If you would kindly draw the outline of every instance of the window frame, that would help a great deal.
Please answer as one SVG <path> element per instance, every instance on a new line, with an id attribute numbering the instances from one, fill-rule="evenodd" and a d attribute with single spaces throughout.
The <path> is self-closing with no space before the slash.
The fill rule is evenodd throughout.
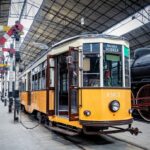
<path id="1" fill-rule="evenodd" d="M 101 66 L 100 68 L 101 64 L 101 43 L 99 42 L 95 42 L 91 43 L 83 43 L 82 47 L 82 51 L 80 55 L 82 56 L 78 56 L 82 59 L 80 61 L 82 62 L 78 64 L 80 65 L 81 63 L 82 70 L 81 75 L 81 79 L 82 83 L 81 86 L 85 88 L 87 87 L 88 88 L 96 88 L 101 87 Z M 83 62 L 84 56 L 88 55 L 86 56 L 91 55 L 99 55 L 97 56 L 99 59 L 99 72 L 97 73 L 84 73 L 83 66 Z M 92 74 L 96 75 L 99 74 L 99 86 L 84 86 L 84 79 L 83 79 L 85 74 L 92 75 Z M 84 44 L 90 44 L 90 48 L 92 48 L 93 48 L 92 44 L 99 44 L 99 51 L 97 52 L 92 52 L 92 49 L 89 51 L 91 52 L 84 52 L 83 47 L 84 49 Z"/>

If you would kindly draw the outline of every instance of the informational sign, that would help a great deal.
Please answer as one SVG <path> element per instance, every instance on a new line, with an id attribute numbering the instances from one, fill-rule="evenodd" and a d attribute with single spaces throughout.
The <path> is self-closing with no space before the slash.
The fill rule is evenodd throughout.
<path id="1" fill-rule="evenodd" d="M 103 50 L 107 52 L 121 52 L 122 49 L 122 45 L 114 44 L 107 43 L 103 43 Z"/>
<path id="2" fill-rule="evenodd" d="M 9 71 L 9 80 L 11 81 L 15 81 L 15 72 L 13 71 Z"/>

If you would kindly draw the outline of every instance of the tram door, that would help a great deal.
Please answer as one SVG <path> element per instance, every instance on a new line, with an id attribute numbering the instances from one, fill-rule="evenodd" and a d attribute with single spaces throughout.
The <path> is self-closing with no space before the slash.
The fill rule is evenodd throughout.
<path id="1" fill-rule="evenodd" d="M 28 77 L 28 105 L 31 105 L 31 72 L 29 72 L 28 75 L 27 79 Z"/>
<path id="2" fill-rule="evenodd" d="M 57 57 L 57 66 L 56 84 L 56 99 L 55 97 L 56 103 L 56 112 L 60 117 L 64 117 L 70 119 L 68 120 L 73 121 L 78 120 L 78 51 L 72 47 L 70 47 L 69 50 L 69 52 L 65 53 L 62 54 Z"/>
<path id="3" fill-rule="evenodd" d="M 69 119 L 70 121 L 74 121 L 79 119 L 79 115 L 78 100 L 78 75 L 79 77 L 78 73 L 79 63 L 78 61 L 79 57 L 78 49 L 73 47 L 70 47 L 69 50 L 69 54 L 67 58 L 68 74 L 68 78 L 69 84 L 68 82 L 69 87 L 68 96 L 69 112 Z"/>
<path id="4" fill-rule="evenodd" d="M 47 113 L 49 116 L 53 116 L 55 113 L 55 95 L 54 97 L 55 93 L 55 87 L 54 83 L 55 79 L 55 60 L 54 56 L 50 55 L 48 55 L 47 58 L 47 64 L 46 79 L 46 98 L 47 96 L 46 100 L 47 98 L 46 105 L 46 109 Z"/>

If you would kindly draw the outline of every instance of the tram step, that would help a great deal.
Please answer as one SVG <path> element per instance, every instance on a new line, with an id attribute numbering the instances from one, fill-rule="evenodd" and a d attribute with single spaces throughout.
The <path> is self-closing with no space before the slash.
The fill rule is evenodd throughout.
<path id="1" fill-rule="evenodd" d="M 74 136 L 79 134 L 77 132 L 69 131 L 68 130 L 57 127 L 51 126 L 53 127 L 50 127 L 48 128 L 54 131 L 59 132 L 63 134 L 69 135 L 70 136 Z"/>

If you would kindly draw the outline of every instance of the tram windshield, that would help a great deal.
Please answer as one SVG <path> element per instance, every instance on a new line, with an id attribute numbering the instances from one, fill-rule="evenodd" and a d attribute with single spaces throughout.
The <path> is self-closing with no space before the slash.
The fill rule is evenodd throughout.
<path id="1" fill-rule="evenodd" d="M 100 44 L 98 43 L 87 43 L 83 45 L 83 86 L 99 87 L 100 85 L 100 56 L 99 58 L 100 52 Z"/>
<path id="2" fill-rule="evenodd" d="M 83 46 L 83 51 L 82 56 L 83 60 L 83 86 L 86 87 L 86 86 L 91 87 L 121 87 L 125 86 L 126 87 L 130 87 L 130 80 L 129 61 L 129 48 L 126 47 L 119 44 L 101 43 L 101 48 L 103 49 L 100 49 L 100 43 L 84 43 Z"/>
<path id="3" fill-rule="evenodd" d="M 104 86 L 122 86 L 122 67 L 121 54 L 118 55 L 114 54 L 109 54 L 105 53 L 104 56 L 104 63 L 103 67 L 104 79 Z"/>

